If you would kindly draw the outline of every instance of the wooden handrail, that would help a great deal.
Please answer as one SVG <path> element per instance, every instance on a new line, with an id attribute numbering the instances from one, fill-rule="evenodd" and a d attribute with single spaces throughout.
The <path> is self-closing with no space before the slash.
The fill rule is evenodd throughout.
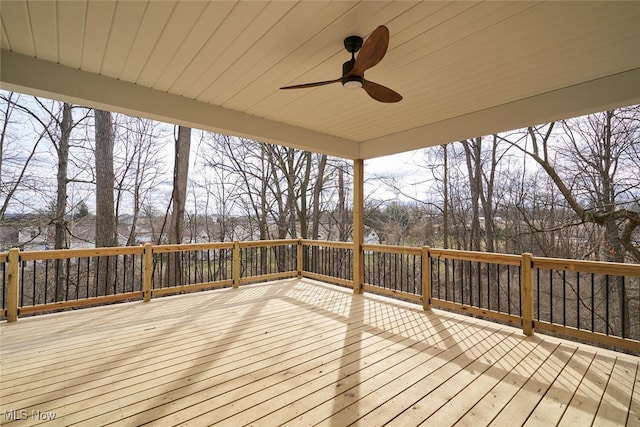
<path id="1" fill-rule="evenodd" d="M 447 259 L 451 259 L 471 261 L 489 263 L 509 265 L 520 265 L 521 256 L 517 255 L 495 253 L 474 251 L 467 251 L 448 249 L 432 249 L 430 251 L 432 257 L 438 257 Z"/>
<path id="2" fill-rule="evenodd" d="M 345 249 L 353 249 L 353 243 L 349 242 L 324 241 L 320 240 L 302 240 L 302 246 L 306 246 L 327 247 Z"/>
<path id="3" fill-rule="evenodd" d="M 544 257 L 532 257 L 533 268 L 566 271 L 582 272 L 607 275 L 640 277 L 640 264 L 631 264 L 610 262 L 577 260 L 548 258 Z"/>
<path id="4" fill-rule="evenodd" d="M 52 259 L 83 258 L 105 256 L 128 255 L 139 255 L 144 253 L 144 247 L 140 246 L 136 246 L 134 247 L 112 247 L 98 248 L 76 249 L 62 249 L 39 251 L 21 251 L 20 256 L 22 261 L 32 261 Z"/>
<path id="5" fill-rule="evenodd" d="M 230 249 L 234 246 L 232 242 L 215 242 L 213 243 L 203 243 L 181 244 L 159 245 L 153 245 L 153 253 L 160 253 L 183 252 L 188 251 L 207 250 Z"/>
<path id="6" fill-rule="evenodd" d="M 371 244 L 363 244 L 361 248 L 365 251 L 383 252 L 414 255 L 422 255 L 422 249 L 417 247 L 408 247 L 387 245 Z"/>
<path id="7" fill-rule="evenodd" d="M 251 241 L 239 242 L 240 247 L 244 248 L 259 247 L 271 247 L 276 246 L 295 245 L 299 244 L 297 239 L 282 239 L 280 240 L 265 240 Z"/>

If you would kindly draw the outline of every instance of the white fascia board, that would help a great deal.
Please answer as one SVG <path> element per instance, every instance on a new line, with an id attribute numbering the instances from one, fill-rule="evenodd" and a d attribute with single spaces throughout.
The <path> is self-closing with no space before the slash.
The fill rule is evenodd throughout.
<path id="1" fill-rule="evenodd" d="M 58 64 L 0 49 L 0 88 L 36 96 L 40 96 L 93 108 L 122 113 L 204 130 L 227 134 L 267 143 L 271 143 L 348 159 L 358 159 L 360 145 L 356 142 L 277 122 L 231 110 L 119 80 L 75 69 Z"/>
<path id="2" fill-rule="evenodd" d="M 465 139 L 518 129 L 530 126 L 636 104 L 640 103 L 640 67 L 631 70 L 500 105 L 383 137 L 369 140 L 361 143 L 360 154 L 362 159 L 369 159 L 427 147 L 440 145 Z"/>

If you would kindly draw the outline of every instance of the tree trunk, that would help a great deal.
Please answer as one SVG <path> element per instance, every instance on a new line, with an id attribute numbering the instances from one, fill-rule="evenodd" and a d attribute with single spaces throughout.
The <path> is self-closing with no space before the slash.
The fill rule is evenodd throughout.
<path id="1" fill-rule="evenodd" d="M 112 126 L 111 113 L 106 111 L 95 110 L 95 154 L 96 186 L 96 228 L 95 247 L 112 247 L 117 245 L 116 240 L 114 209 L 114 180 L 113 153 L 114 139 Z M 115 265 L 112 265 L 111 257 L 103 257 L 98 259 L 97 284 L 97 294 L 107 295 L 113 283 Z"/>
<path id="2" fill-rule="evenodd" d="M 56 146 L 57 158 L 57 188 L 55 209 L 53 222 L 55 227 L 54 249 L 67 249 L 66 238 L 67 224 L 66 219 L 67 197 L 67 173 L 69 153 L 69 139 L 72 126 L 71 104 L 63 103 L 62 119 L 59 123 L 61 134 L 60 139 Z M 65 301 L 68 287 L 66 271 L 63 267 L 62 260 L 58 259 L 55 261 L 56 281 L 56 301 Z"/>
<path id="3" fill-rule="evenodd" d="M 175 141 L 174 170 L 173 179 L 172 202 L 172 210 L 170 221 L 168 237 L 169 243 L 177 244 L 181 244 L 184 236 L 183 234 L 188 174 L 191 135 L 191 128 L 178 126 L 178 135 Z M 183 284 L 182 261 L 178 253 L 174 253 L 170 258 L 168 265 L 168 278 L 167 282 L 168 286 L 175 286 Z"/>
<path id="4" fill-rule="evenodd" d="M 320 201 L 325 178 L 324 176 L 327 159 L 327 155 L 322 154 L 320 158 L 317 173 L 317 177 L 313 189 L 312 212 L 312 226 L 311 239 L 316 240 L 319 238 L 320 213 Z"/>

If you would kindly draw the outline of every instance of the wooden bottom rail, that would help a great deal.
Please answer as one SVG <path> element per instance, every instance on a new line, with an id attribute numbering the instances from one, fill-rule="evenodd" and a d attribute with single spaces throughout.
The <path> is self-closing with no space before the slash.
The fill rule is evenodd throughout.
<path id="1" fill-rule="evenodd" d="M 417 295 L 395 290 L 384 288 L 378 286 L 367 284 L 363 284 L 363 290 L 369 292 L 385 296 L 390 296 L 394 298 L 409 300 L 418 303 L 422 304 L 423 299 L 421 295 Z"/>
<path id="2" fill-rule="evenodd" d="M 345 279 L 320 274 L 307 271 L 302 271 L 302 276 L 308 278 L 326 282 L 329 283 L 334 283 L 351 288 L 353 288 L 353 281 Z"/>
<path id="3" fill-rule="evenodd" d="M 233 285 L 233 279 L 229 279 L 227 280 L 210 282 L 190 285 L 179 286 L 175 286 L 164 288 L 151 289 L 151 296 L 159 296 L 173 294 L 177 294 L 187 292 L 199 291 L 203 290 L 214 289 Z"/>
<path id="4" fill-rule="evenodd" d="M 576 328 L 553 324 L 547 322 L 534 320 L 536 329 L 555 333 L 564 337 L 570 337 L 585 341 L 628 350 L 640 355 L 640 341 L 629 339 L 624 339 L 619 337 L 608 335 L 598 332 L 594 332 L 576 329 Z"/>
<path id="5" fill-rule="evenodd" d="M 83 307 L 87 306 L 134 299 L 142 299 L 142 291 L 135 291 L 137 292 L 132 292 L 113 295 L 101 296 L 69 301 L 63 301 L 59 302 L 20 307 L 19 310 L 20 314 L 29 314 L 71 308 Z"/>
<path id="6" fill-rule="evenodd" d="M 511 315 L 491 310 L 483 309 L 476 307 L 463 305 L 435 298 L 432 298 L 432 307 L 441 308 L 467 314 L 477 315 L 507 323 L 521 325 L 521 317 L 515 315 Z"/>
<path id="7" fill-rule="evenodd" d="M 292 271 L 276 273 L 261 275 L 246 277 L 242 277 L 239 279 L 239 283 L 242 284 L 252 283 L 262 281 L 276 280 L 288 278 L 294 278 L 298 276 L 298 272 L 297 271 Z"/>

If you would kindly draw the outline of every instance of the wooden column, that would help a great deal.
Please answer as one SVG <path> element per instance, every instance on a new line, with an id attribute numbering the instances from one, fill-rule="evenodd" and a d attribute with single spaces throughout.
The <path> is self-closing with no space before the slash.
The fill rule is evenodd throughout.
<path id="1" fill-rule="evenodd" d="M 363 189 L 364 179 L 364 162 L 362 159 L 354 160 L 354 172 L 353 174 L 354 186 L 353 226 L 353 289 L 354 293 L 359 294 L 363 291 L 364 260 L 362 250 L 364 227 L 364 193 Z"/>
<path id="2" fill-rule="evenodd" d="M 144 246 L 143 281 L 143 301 L 148 303 L 151 299 L 152 287 L 153 259 L 153 248 L 150 243 L 146 243 Z"/>
<path id="3" fill-rule="evenodd" d="M 432 293 L 431 286 L 431 280 L 432 276 L 431 271 L 431 259 L 429 251 L 430 247 L 422 247 L 422 286 L 423 310 L 431 310 L 431 297 Z"/>
<path id="4" fill-rule="evenodd" d="M 235 241 L 233 248 L 233 288 L 238 288 L 240 283 L 240 270 L 241 266 L 240 253 L 240 245 L 238 241 Z"/>
<path id="5" fill-rule="evenodd" d="M 303 250 L 302 239 L 298 239 L 297 244 L 297 277 L 298 279 L 302 278 L 303 274 Z"/>
<path id="6" fill-rule="evenodd" d="M 521 263 L 521 293 L 522 315 L 522 323 L 523 333 L 528 336 L 534 335 L 533 318 L 533 286 L 532 263 L 532 253 L 523 253 Z"/>
<path id="7" fill-rule="evenodd" d="M 19 249 L 13 248 L 9 250 L 7 259 L 8 263 L 8 272 L 7 295 L 6 293 L 7 300 L 6 304 L 7 310 L 7 322 L 16 322 L 18 317 L 18 299 L 19 277 Z"/>

